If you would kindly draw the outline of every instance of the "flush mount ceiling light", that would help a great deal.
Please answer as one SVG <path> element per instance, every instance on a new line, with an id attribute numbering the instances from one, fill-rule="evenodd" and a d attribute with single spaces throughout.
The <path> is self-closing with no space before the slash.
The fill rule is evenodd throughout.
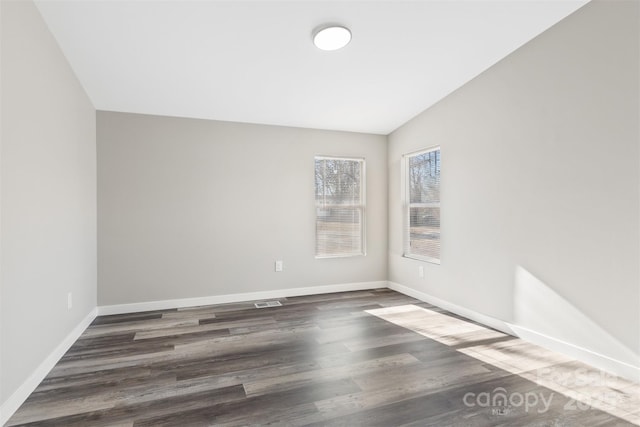
<path id="1" fill-rule="evenodd" d="M 316 47 L 322 50 L 329 51 L 340 49 L 347 45 L 351 39 L 351 33 L 349 29 L 342 26 L 333 25 L 331 26 L 324 26 L 314 32 L 313 37 L 313 41 Z"/>

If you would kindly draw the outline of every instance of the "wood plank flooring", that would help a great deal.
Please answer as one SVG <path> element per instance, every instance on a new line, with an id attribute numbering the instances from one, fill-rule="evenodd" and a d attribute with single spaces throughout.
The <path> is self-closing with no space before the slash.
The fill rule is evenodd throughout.
<path id="1" fill-rule="evenodd" d="M 7 425 L 72 426 L 228 426 L 253 425 L 422 426 L 612 426 L 640 425 L 640 386 L 523 341 L 469 321 L 438 308 L 386 289 L 280 299 L 282 307 L 255 309 L 252 302 L 98 317 L 9 421 Z"/>

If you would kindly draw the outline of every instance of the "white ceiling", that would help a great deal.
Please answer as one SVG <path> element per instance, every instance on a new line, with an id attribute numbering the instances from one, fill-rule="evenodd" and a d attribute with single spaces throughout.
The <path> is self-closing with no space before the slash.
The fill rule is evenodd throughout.
<path id="1" fill-rule="evenodd" d="M 148 1 L 84 0 L 62 1 L 40 0 L 37 5 L 96 108 L 103 110 L 387 134 L 468 81 L 587 2 L 589 0 L 415 1 Z M 338 23 L 348 26 L 354 35 L 351 43 L 344 49 L 332 52 L 319 51 L 311 42 L 312 29 L 326 23 Z"/>

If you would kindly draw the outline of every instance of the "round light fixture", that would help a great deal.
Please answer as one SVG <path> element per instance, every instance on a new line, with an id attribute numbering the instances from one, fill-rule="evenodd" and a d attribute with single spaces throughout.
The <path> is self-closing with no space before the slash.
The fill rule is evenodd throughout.
<path id="1" fill-rule="evenodd" d="M 351 38 L 351 34 L 350 30 L 342 26 L 330 26 L 326 27 L 323 27 L 314 33 L 313 37 L 313 41 L 316 47 L 322 50 L 331 51 L 342 48 L 350 42 Z"/>

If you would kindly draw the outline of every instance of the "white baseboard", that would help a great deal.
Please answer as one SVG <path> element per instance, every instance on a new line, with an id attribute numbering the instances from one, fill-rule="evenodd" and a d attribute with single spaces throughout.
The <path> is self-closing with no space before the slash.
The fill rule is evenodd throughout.
<path id="1" fill-rule="evenodd" d="M 568 342 L 549 336 L 533 330 L 512 324 L 510 325 L 516 336 L 520 338 L 549 349 L 564 354 L 597 368 L 615 375 L 635 382 L 640 384 L 640 367 L 616 359 Z"/>
<path id="2" fill-rule="evenodd" d="M 456 314 L 532 343 L 566 355 L 599 369 L 640 384 L 640 367 L 613 358 L 545 334 L 491 317 L 475 311 L 446 301 L 425 293 L 394 282 L 388 282 L 388 287 L 396 291 L 442 308 Z"/>
<path id="3" fill-rule="evenodd" d="M 97 308 L 94 308 L 64 339 L 47 357 L 10 397 L 0 406 L 0 426 L 4 425 L 42 381 L 60 359 L 80 336 L 96 317 L 98 312 Z"/>
<path id="4" fill-rule="evenodd" d="M 259 300 L 328 293 L 352 291 L 382 288 L 387 287 L 387 281 L 377 281 L 373 282 L 363 282 L 317 286 L 253 292 L 212 296 L 177 299 L 113 305 L 103 306 L 98 307 L 98 314 L 103 315 L 122 314 L 158 310 L 179 308 Z"/>
<path id="5" fill-rule="evenodd" d="M 500 320 L 461 306 L 449 302 L 403 285 L 393 282 L 388 282 L 388 288 L 439 307 L 451 312 L 482 324 L 510 335 L 516 335 L 511 329 L 509 324 Z"/>

